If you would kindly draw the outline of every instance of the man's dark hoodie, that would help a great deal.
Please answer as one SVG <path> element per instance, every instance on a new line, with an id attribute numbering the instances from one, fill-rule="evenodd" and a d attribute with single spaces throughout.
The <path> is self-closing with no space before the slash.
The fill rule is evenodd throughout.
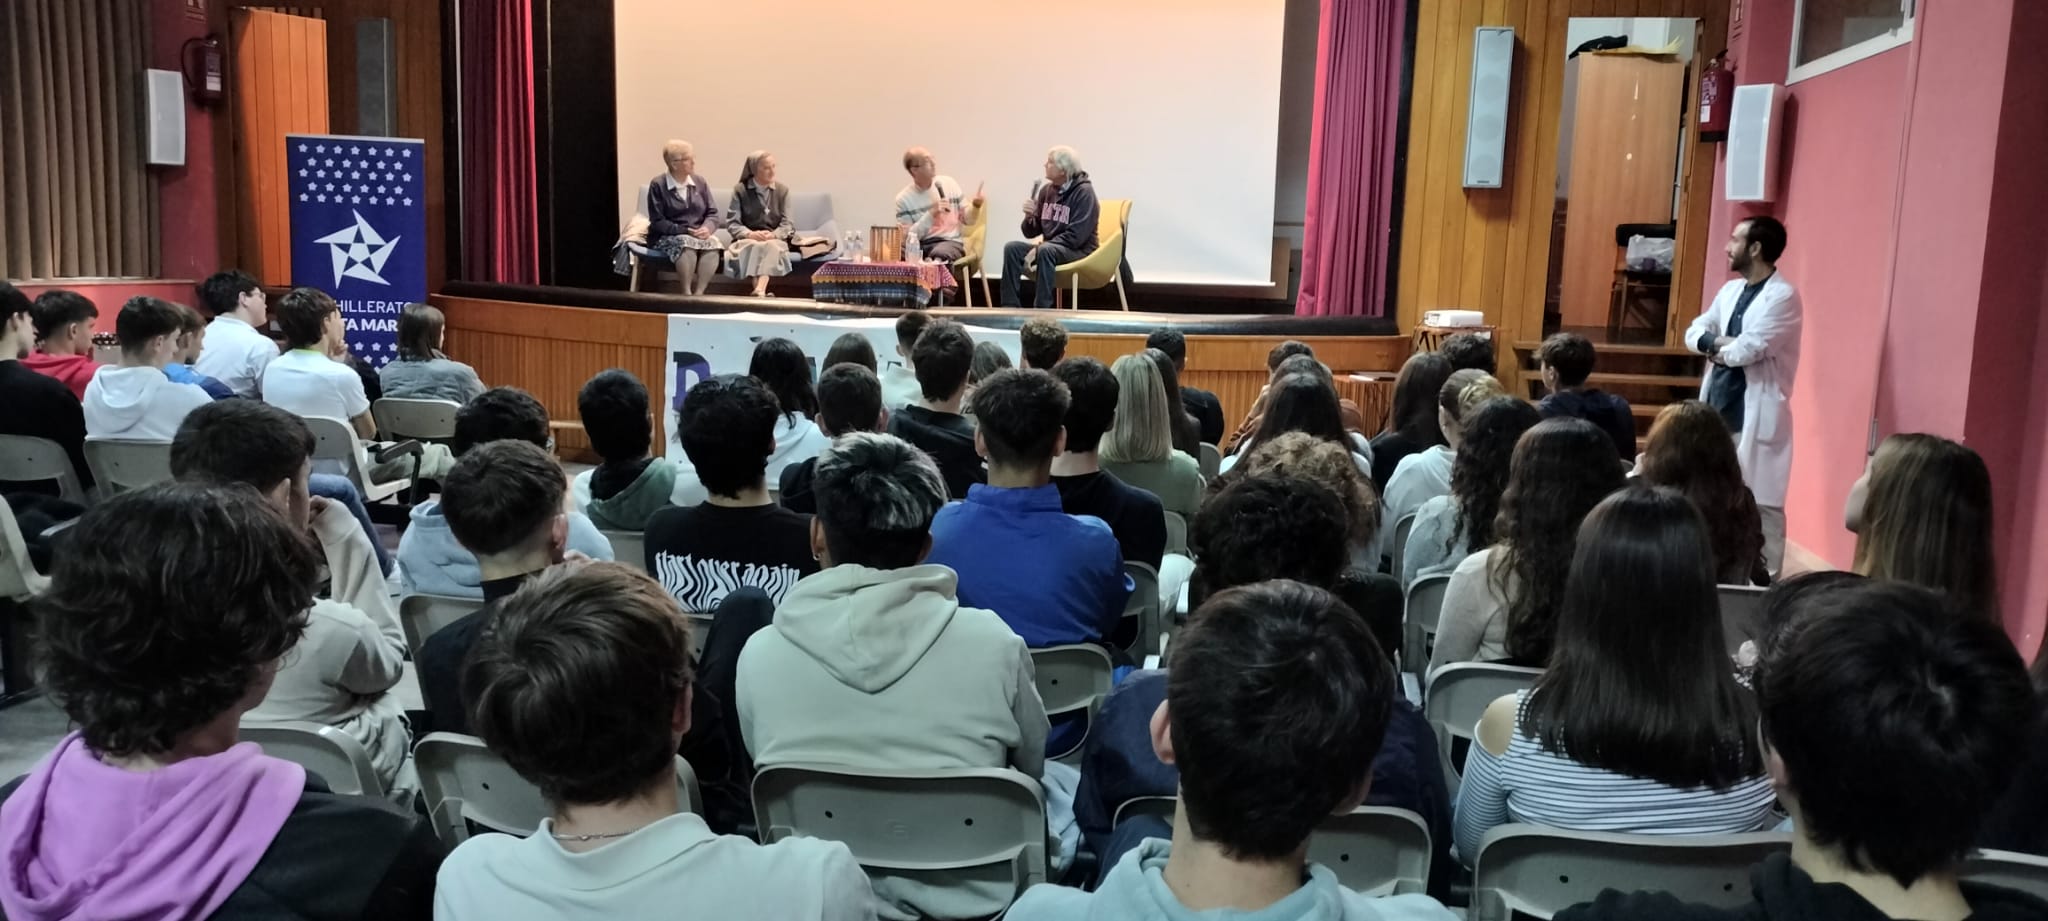
<path id="1" fill-rule="evenodd" d="M 1538 404 L 1539 411 L 1544 418 L 1569 417 L 1583 419 L 1593 423 L 1607 433 L 1614 443 L 1621 459 L 1632 462 L 1637 455 L 1635 426 L 1630 405 L 1624 398 L 1595 389 L 1561 391 L 1547 395 Z"/>
<path id="2" fill-rule="evenodd" d="M 1065 247 L 1075 253 L 1077 258 L 1093 252 L 1098 246 L 1098 228 L 1099 206 L 1088 174 L 1084 171 L 1074 174 L 1065 185 L 1048 184 L 1038 192 L 1036 212 L 1024 218 L 1021 231 L 1025 237 L 1043 236 L 1045 242 Z"/>
<path id="3" fill-rule="evenodd" d="M 952 499 L 964 499 L 971 484 L 986 482 L 986 470 L 975 446 L 975 425 L 963 415 L 935 411 L 913 404 L 889 414 L 887 432 L 913 445 L 930 455 L 939 468 Z"/>
<path id="4" fill-rule="evenodd" d="M 1667 893 L 1604 891 L 1596 900 L 1558 912 L 1555 921 L 1889 921 L 1888 917 L 1844 883 L 1816 883 L 1805 871 L 1794 865 L 1786 853 L 1772 855 L 1753 868 L 1751 875 L 1753 903 L 1739 908 L 1728 909 L 1681 902 Z M 2041 921 L 2048 918 L 2048 902 L 2021 892 L 1964 881 L 1961 890 L 1970 907 L 1972 921 Z"/>

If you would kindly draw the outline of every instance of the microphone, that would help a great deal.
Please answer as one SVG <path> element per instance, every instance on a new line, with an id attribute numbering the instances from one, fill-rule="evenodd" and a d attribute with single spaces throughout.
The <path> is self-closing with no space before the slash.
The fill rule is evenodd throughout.
<path id="1" fill-rule="evenodd" d="M 1031 192 L 1031 197 L 1034 201 L 1040 195 L 1044 188 L 1048 185 L 1048 181 L 1042 178 L 1040 178 L 1034 181 Z"/>

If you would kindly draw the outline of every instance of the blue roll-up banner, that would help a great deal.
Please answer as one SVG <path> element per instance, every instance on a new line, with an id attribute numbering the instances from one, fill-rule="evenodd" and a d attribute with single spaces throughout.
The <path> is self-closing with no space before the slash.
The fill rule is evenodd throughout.
<path id="1" fill-rule="evenodd" d="M 396 324 L 405 304 L 426 301 L 425 141 L 416 139 L 290 134 L 285 137 L 290 182 L 290 223 L 293 285 L 325 290 L 339 302 L 352 352 L 373 366 L 381 367 L 396 357 Z"/>

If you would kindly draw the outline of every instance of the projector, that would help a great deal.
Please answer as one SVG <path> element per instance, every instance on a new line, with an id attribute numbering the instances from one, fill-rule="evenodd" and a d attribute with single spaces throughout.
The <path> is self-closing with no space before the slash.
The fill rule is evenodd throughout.
<path id="1" fill-rule="evenodd" d="M 1423 324 L 1432 327 L 1476 327 L 1485 325 L 1482 311 L 1458 309 L 1428 310 L 1423 317 Z"/>

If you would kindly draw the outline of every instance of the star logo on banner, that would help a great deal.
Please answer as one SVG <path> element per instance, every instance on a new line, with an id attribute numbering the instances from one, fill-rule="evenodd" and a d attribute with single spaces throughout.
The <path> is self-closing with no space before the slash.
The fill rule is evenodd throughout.
<path id="1" fill-rule="evenodd" d="M 395 237 L 387 241 L 375 230 L 359 212 L 354 212 L 355 222 L 349 226 L 314 241 L 329 246 L 336 286 L 340 285 L 343 278 L 354 278 L 382 285 L 390 284 L 380 274 L 393 252 L 400 238 Z"/>
<path id="2" fill-rule="evenodd" d="M 351 155 L 360 155 L 361 151 L 360 147 L 352 147 L 350 150 Z"/>
<path id="3" fill-rule="evenodd" d="M 299 144 L 297 148 L 298 152 L 305 153 L 308 149 L 307 145 L 303 144 Z"/>
<path id="4" fill-rule="evenodd" d="M 300 193 L 299 198 L 300 202 L 304 202 L 309 200 L 309 196 L 305 193 Z"/>
<path id="5" fill-rule="evenodd" d="M 303 178 L 308 176 L 308 172 L 305 168 L 298 171 L 298 175 Z"/>
<path id="6" fill-rule="evenodd" d="M 410 158 L 412 152 L 411 148 L 408 148 L 400 151 L 400 155 L 407 158 Z"/>
<path id="7" fill-rule="evenodd" d="M 397 150 L 388 147 L 385 151 L 385 156 L 389 157 L 397 155 Z"/>

